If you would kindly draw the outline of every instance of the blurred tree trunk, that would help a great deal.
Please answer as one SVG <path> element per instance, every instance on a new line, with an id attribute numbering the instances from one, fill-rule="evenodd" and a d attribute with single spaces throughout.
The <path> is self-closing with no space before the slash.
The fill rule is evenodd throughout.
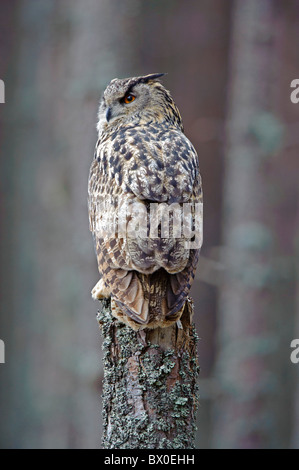
<path id="1" fill-rule="evenodd" d="M 221 241 L 221 217 L 223 170 L 223 127 L 227 90 L 230 20 L 233 2 L 229 0 L 199 0 L 195 2 L 162 2 L 142 1 L 137 29 L 138 39 L 136 47 L 139 62 L 144 65 L 140 72 L 162 71 L 169 73 L 162 81 L 171 92 L 181 112 L 187 137 L 191 140 L 197 151 L 203 180 L 204 194 L 204 241 L 201 255 L 208 258 L 212 249 L 219 246 Z M 214 397 L 211 392 L 210 379 L 214 362 L 217 300 L 217 280 L 214 271 L 209 278 L 203 275 L 203 261 L 201 257 L 191 292 L 195 307 L 194 321 L 198 330 L 203 334 L 199 344 L 200 368 L 200 390 L 201 404 L 198 414 L 198 430 L 196 448 L 206 448 L 210 446 L 211 438 L 211 403 Z"/>
<path id="2" fill-rule="evenodd" d="M 222 288 L 219 306 L 219 357 L 215 371 L 219 392 L 214 408 L 214 446 L 228 448 L 271 448 L 287 446 L 291 423 L 291 380 L 289 354 L 289 339 L 292 332 L 294 309 L 294 274 L 292 252 L 294 225 L 286 211 L 297 189 L 292 172 L 284 171 L 284 161 L 283 147 L 284 127 L 276 114 L 279 110 L 277 97 L 279 88 L 278 71 L 283 69 L 280 59 L 281 30 L 284 20 L 284 7 L 288 2 L 249 0 L 236 0 L 232 32 L 225 178 L 223 223 L 224 243 L 223 261 L 227 268 L 226 282 Z M 285 100 L 289 103 L 289 83 L 286 89 Z M 281 178 L 282 173 L 289 178 Z"/>
<path id="3" fill-rule="evenodd" d="M 0 224 L 1 228 L 0 241 L 0 297 L 1 301 L 0 322 L 0 337 L 5 343 L 6 355 L 6 359 L 11 350 L 12 328 L 11 321 L 13 298 L 13 288 L 12 284 L 13 274 L 12 260 L 13 254 L 13 247 L 11 242 L 13 235 L 13 229 L 12 225 L 13 217 L 13 198 L 12 193 L 13 179 L 12 151 L 8 136 L 13 134 L 14 131 L 10 122 L 12 118 L 10 111 L 10 107 L 6 104 L 0 104 L 0 150 L 1 154 L 0 163 Z M 10 92 L 13 85 L 14 78 L 13 71 L 13 60 L 16 43 L 16 37 L 10 33 L 11 25 L 15 23 L 15 13 L 18 2 L 18 0 L 7 1 L 1 4 L 0 27 L 0 78 L 5 81 L 6 91 L 6 101 L 10 100 Z M 9 381 L 9 370 L 7 366 L 0 365 L 0 447 L 4 448 L 5 434 L 12 431 L 12 426 L 5 424 L 8 417 L 7 409 L 9 405 L 8 401 L 11 391 Z"/>
<path id="4" fill-rule="evenodd" d="M 291 421 L 285 429 L 286 441 L 286 446 L 299 449 L 299 366 L 290 362 L 290 344 L 292 339 L 299 338 L 299 209 L 298 159 L 299 147 L 299 105 L 291 102 L 290 97 L 291 90 L 290 85 L 294 78 L 298 78 L 299 62 L 298 48 L 293 45 L 299 43 L 299 30 L 298 26 L 299 10 L 299 4 L 296 0 L 280 1 L 280 44 L 278 60 L 280 73 L 278 85 L 280 92 L 277 102 L 280 114 L 284 116 L 287 127 L 285 133 L 284 148 L 280 155 L 280 168 L 277 168 L 276 175 L 277 186 L 279 185 L 281 197 L 276 209 L 280 215 L 276 225 L 284 251 L 295 264 L 292 276 L 289 276 L 289 281 L 293 287 L 282 299 L 281 312 L 282 319 L 280 327 L 286 328 L 288 324 L 290 329 L 286 343 L 286 348 L 282 352 L 284 363 L 282 370 L 282 379 L 285 384 L 285 389 L 289 387 L 289 381 L 285 380 L 291 375 L 291 388 L 281 401 L 281 412 L 291 416 Z M 291 303 L 291 294 L 295 299 L 295 308 L 293 309 Z"/>
<path id="5" fill-rule="evenodd" d="M 87 178 L 96 140 L 96 116 L 98 100 L 104 87 L 112 78 L 125 71 L 131 72 L 133 50 L 131 46 L 130 21 L 133 1 L 83 0 L 26 0 L 12 3 L 15 9 L 9 34 L 16 36 L 10 79 L 7 83 L 7 100 L 4 106 L 6 125 L 5 141 L 1 143 L 6 152 L 3 159 L 4 173 L 9 175 L 4 203 L 11 227 L 6 239 L 12 246 L 8 263 L 12 270 L 1 274 L 10 286 L 5 295 L 5 318 L 1 318 L 9 334 L 6 339 L 5 379 L 1 384 L 1 447 L 34 448 L 96 448 L 100 442 L 100 395 L 95 385 L 100 377 L 99 346 L 99 335 L 95 318 L 96 307 L 90 296 L 90 291 L 98 276 L 91 236 L 88 227 L 87 202 Z"/>
<path id="6" fill-rule="evenodd" d="M 293 392 L 293 412 L 292 429 L 292 433 L 290 445 L 290 448 L 299 449 L 299 393 L 299 374 L 298 372 L 299 364 L 293 364 L 294 372 L 294 376 L 295 376 Z M 295 247 L 296 253 L 296 264 L 297 286 L 297 307 L 294 332 L 290 342 L 294 339 L 299 339 L 299 242 L 298 244 L 299 236 L 299 213 L 298 211 L 297 220 L 297 246 Z"/>

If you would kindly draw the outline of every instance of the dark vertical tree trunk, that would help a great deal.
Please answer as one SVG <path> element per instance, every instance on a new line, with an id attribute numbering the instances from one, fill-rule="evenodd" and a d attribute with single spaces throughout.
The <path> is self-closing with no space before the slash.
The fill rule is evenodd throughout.
<path id="1" fill-rule="evenodd" d="M 227 268 L 225 283 L 222 288 L 219 306 L 219 356 L 215 371 L 219 390 L 214 409 L 214 446 L 227 448 L 273 448 L 286 445 L 290 428 L 290 395 L 290 379 L 289 340 L 292 329 L 294 309 L 294 274 L 292 257 L 293 229 L 287 212 L 294 189 L 292 174 L 284 180 L 281 176 L 285 172 L 283 148 L 284 127 L 277 111 L 278 75 L 282 66 L 278 61 L 279 41 L 285 2 L 251 0 L 247 1 L 239 0 L 235 2 L 232 32 L 229 99 L 223 221 L 224 243 L 223 262 Z M 284 99 L 289 103 L 289 84 Z"/>
<path id="2" fill-rule="evenodd" d="M 104 424 L 103 445 L 106 449 L 190 449 L 194 448 L 196 410 L 198 401 L 196 380 L 198 373 L 198 365 L 196 351 L 197 336 L 192 322 L 193 310 L 192 300 L 187 300 L 180 327 L 176 324 L 167 328 L 146 329 L 136 332 L 111 316 L 110 300 L 102 301 L 102 309 L 98 317 L 103 335 L 104 363 L 103 407 L 104 415 Z"/>
<path id="3" fill-rule="evenodd" d="M 294 376 L 295 378 L 293 386 L 292 401 L 292 419 L 292 423 L 290 448 L 299 449 L 299 391 L 299 375 L 297 371 L 299 367 L 299 363 L 295 364 L 291 364 L 294 370 Z M 296 295 L 297 304 L 294 332 L 293 336 L 290 338 L 290 342 L 294 339 L 299 339 L 299 246 L 296 246 L 296 263 L 297 297 Z M 299 213 L 298 211 L 297 220 L 297 241 L 299 238 Z"/>
<path id="4" fill-rule="evenodd" d="M 140 73 L 155 71 L 168 72 L 167 76 L 163 79 L 165 85 L 171 92 L 182 114 L 186 134 L 197 150 L 203 180 L 204 196 L 204 240 L 201 257 L 191 292 L 195 307 L 195 315 L 194 322 L 203 334 L 203 340 L 199 342 L 200 365 L 201 369 L 200 379 L 201 405 L 198 415 L 199 423 L 196 445 L 203 449 L 210 446 L 212 430 L 211 421 L 211 405 L 213 398 L 211 391 L 211 377 L 215 354 L 215 340 L 217 308 L 217 277 L 212 263 L 203 267 L 203 257 L 211 257 L 211 251 L 221 243 L 221 213 L 224 158 L 223 143 L 223 124 L 225 117 L 225 105 L 227 92 L 230 19 L 233 2 L 229 0 L 198 0 L 194 2 L 173 1 L 169 2 L 155 2 L 143 0 L 141 4 L 137 33 L 136 52 L 140 64 Z"/>
<path id="5" fill-rule="evenodd" d="M 299 30 L 298 26 L 299 10 L 299 4 L 296 0 L 278 1 L 280 23 L 279 31 L 280 37 L 277 61 L 279 65 L 277 106 L 286 124 L 284 146 L 277 160 L 275 178 L 280 195 L 275 208 L 277 220 L 277 235 L 283 249 L 284 257 L 280 251 L 281 268 L 285 276 L 284 284 L 289 282 L 289 288 L 283 293 L 279 290 L 280 301 L 279 305 L 281 318 L 278 328 L 285 342 L 285 346 L 281 351 L 280 368 L 284 391 L 278 408 L 283 426 L 279 426 L 282 434 L 281 439 L 285 447 L 299 449 L 299 364 L 293 364 L 290 360 L 290 344 L 293 339 L 299 338 L 299 199 L 298 169 L 299 136 L 299 104 L 295 104 L 289 99 L 292 89 L 290 85 L 293 80 L 298 77 L 299 63 L 298 49 L 293 45 L 299 43 Z"/>

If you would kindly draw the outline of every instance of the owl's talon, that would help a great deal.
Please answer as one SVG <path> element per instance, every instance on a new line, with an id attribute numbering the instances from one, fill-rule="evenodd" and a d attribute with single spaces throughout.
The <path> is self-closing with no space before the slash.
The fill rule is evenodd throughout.
<path id="1" fill-rule="evenodd" d="M 110 293 L 106 286 L 105 285 L 103 279 L 100 279 L 96 285 L 94 287 L 91 292 L 92 298 L 95 300 L 99 300 L 104 298 L 108 298 L 110 297 Z"/>

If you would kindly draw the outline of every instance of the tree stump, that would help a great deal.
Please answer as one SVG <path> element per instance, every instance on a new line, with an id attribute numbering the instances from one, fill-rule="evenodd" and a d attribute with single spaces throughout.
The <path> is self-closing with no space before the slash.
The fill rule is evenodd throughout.
<path id="1" fill-rule="evenodd" d="M 98 320 L 103 334 L 104 368 L 103 399 L 103 415 L 104 421 L 103 448 L 111 449 L 194 449 L 195 421 L 198 402 L 198 389 L 196 381 L 199 371 L 196 347 L 198 338 L 192 321 L 193 311 L 193 303 L 191 299 L 187 300 L 181 320 L 170 327 L 135 331 L 112 316 L 110 306 L 110 299 L 101 300 L 102 308 L 98 315 Z"/>

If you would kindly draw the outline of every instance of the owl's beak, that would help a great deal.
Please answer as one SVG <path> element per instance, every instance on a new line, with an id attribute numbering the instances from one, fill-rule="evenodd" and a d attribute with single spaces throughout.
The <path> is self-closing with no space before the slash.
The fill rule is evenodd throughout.
<path id="1" fill-rule="evenodd" d="M 106 111 L 106 119 L 108 123 L 109 121 L 110 120 L 112 115 L 111 109 L 109 106 Z"/>

